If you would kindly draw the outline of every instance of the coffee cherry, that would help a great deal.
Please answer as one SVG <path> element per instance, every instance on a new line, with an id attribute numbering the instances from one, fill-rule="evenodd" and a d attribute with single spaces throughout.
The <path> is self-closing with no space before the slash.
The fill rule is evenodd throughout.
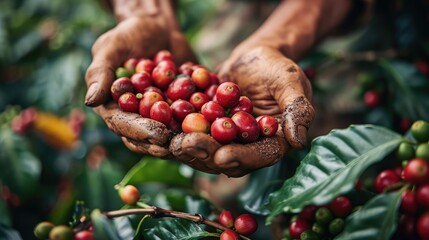
<path id="1" fill-rule="evenodd" d="M 345 224 L 344 220 L 341 218 L 334 218 L 329 224 L 329 231 L 333 236 L 337 235 L 343 231 Z"/>
<path id="2" fill-rule="evenodd" d="M 400 211 L 405 214 L 409 215 L 413 215 L 417 210 L 416 200 L 415 195 L 413 191 L 409 189 L 408 189 L 404 191 L 401 197 Z"/>
<path id="3" fill-rule="evenodd" d="M 81 231 L 75 234 L 74 239 L 75 240 L 93 240 L 94 238 L 94 237 L 92 232 L 87 230 L 82 230 L 84 231 Z"/>
<path id="4" fill-rule="evenodd" d="M 123 65 L 124 68 L 132 72 L 135 72 L 137 64 L 138 64 L 139 60 L 140 59 L 134 58 L 130 58 L 126 60 Z"/>
<path id="5" fill-rule="evenodd" d="M 171 130 L 173 134 L 177 134 L 183 131 L 181 129 L 181 124 L 180 124 L 173 118 L 171 118 L 171 120 L 167 127 Z"/>
<path id="6" fill-rule="evenodd" d="M 149 118 L 150 118 L 150 110 L 152 106 L 155 102 L 162 101 L 164 100 L 162 96 L 159 93 L 150 91 L 145 93 L 144 92 L 142 99 L 140 100 L 139 107 L 139 113 L 142 117 Z"/>
<path id="7" fill-rule="evenodd" d="M 421 239 L 429 239 L 429 212 L 426 212 L 419 217 L 416 223 L 416 227 L 417 231 L 418 234 Z"/>
<path id="8" fill-rule="evenodd" d="M 127 77 L 131 77 L 134 73 L 134 71 L 126 69 L 127 68 L 120 67 L 118 68 L 117 68 L 115 72 L 115 76 L 116 78 Z"/>
<path id="9" fill-rule="evenodd" d="M 210 75 L 209 71 L 207 69 L 203 68 L 200 67 L 195 69 L 192 74 L 191 77 L 198 89 L 203 90 L 210 86 L 212 81 Z"/>
<path id="10" fill-rule="evenodd" d="M 36 225 L 33 232 L 37 239 L 48 239 L 49 237 L 50 232 L 54 227 L 55 226 L 53 223 L 45 221 L 46 222 L 41 222 Z"/>
<path id="11" fill-rule="evenodd" d="M 352 207 L 353 207 L 351 201 L 345 196 L 341 196 L 336 198 L 327 206 L 336 217 L 341 217 L 343 218 L 347 216 L 351 213 Z"/>
<path id="12" fill-rule="evenodd" d="M 228 228 L 232 228 L 234 225 L 234 219 L 230 211 L 225 210 L 221 212 L 219 216 L 219 223 L 224 226 Z"/>
<path id="13" fill-rule="evenodd" d="M 398 159 L 398 160 L 402 161 L 404 160 L 408 160 L 414 157 L 414 150 L 413 146 L 409 143 L 405 142 L 402 142 L 399 146 L 397 150 L 396 155 Z"/>
<path id="14" fill-rule="evenodd" d="M 310 230 L 307 230 L 300 234 L 300 240 L 318 240 L 320 239 L 317 233 L 309 229 Z"/>
<path id="15" fill-rule="evenodd" d="M 401 181 L 400 177 L 392 170 L 388 169 L 390 170 L 385 170 L 383 171 L 376 177 L 374 185 L 377 192 L 381 193 L 382 192 L 387 188 Z"/>
<path id="16" fill-rule="evenodd" d="M 212 101 L 215 96 L 218 86 L 219 85 L 212 85 L 208 87 L 204 92 L 208 97 L 209 95 L 210 100 L 211 99 Z"/>
<path id="17" fill-rule="evenodd" d="M 211 100 L 210 99 L 205 93 L 200 92 L 196 92 L 192 94 L 189 100 L 189 101 L 194 107 L 197 111 L 200 111 L 203 105 Z"/>
<path id="18" fill-rule="evenodd" d="M 416 232 L 415 231 L 415 218 L 414 216 L 406 215 L 402 215 L 401 217 L 400 215 L 399 222 L 397 228 L 398 233 L 401 238 L 399 239 L 415 239 Z"/>
<path id="19" fill-rule="evenodd" d="M 50 231 L 49 235 L 49 239 L 52 240 L 73 240 L 73 233 L 70 227 L 62 225 L 58 225 L 60 226 L 56 226 Z"/>
<path id="20" fill-rule="evenodd" d="M 158 101 L 153 104 L 150 110 L 150 118 L 157 121 L 167 125 L 169 124 L 172 118 L 172 111 L 170 107 L 167 102 L 163 101 Z"/>
<path id="21" fill-rule="evenodd" d="M 219 85 L 220 83 L 220 81 L 218 77 L 215 73 L 210 73 L 211 83 L 211 85 Z"/>
<path id="22" fill-rule="evenodd" d="M 254 117 L 248 113 L 246 112 L 241 111 L 236 113 L 230 118 L 233 120 L 236 125 L 238 129 L 238 137 L 241 141 L 246 143 L 253 142 L 259 137 L 259 126 Z"/>
<path id="23" fill-rule="evenodd" d="M 415 196 L 415 199 L 418 205 L 426 209 L 429 209 L 429 183 L 425 183 L 417 188 Z"/>
<path id="24" fill-rule="evenodd" d="M 121 109 L 122 110 L 128 112 L 137 112 L 139 103 L 137 97 L 133 93 L 129 92 L 122 94 L 118 100 L 118 104 Z"/>
<path id="25" fill-rule="evenodd" d="M 220 84 L 217 89 L 215 95 L 217 100 L 221 106 L 229 108 L 229 107 L 233 107 L 238 104 L 240 96 L 240 92 L 239 87 L 235 83 L 229 82 L 225 82 L 221 84 Z"/>
<path id="26" fill-rule="evenodd" d="M 226 116 L 224 108 L 218 103 L 214 101 L 210 101 L 208 102 L 202 106 L 201 110 L 201 114 L 203 114 L 206 119 L 211 122 L 215 121 L 218 118 L 224 117 Z"/>
<path id="27" fill-rule="evenodd" d="M 326 230 L 325 230 L 324 226 L 323 226 L 320 224 L 316 222 L 316 223 L 313 224 L 311 228 L 313 232 L 317 233 L 320 237 L 321 236 L 325 235 Z"/>
<path id="28" fill-rule="evenodd" d="M 138 189 L 135 186 L 131 185 L 126 185 L 126 186 L 119 189 L 119 195 L 122 201 L 126 204 L 131 205 L 135 205 L 138 201 L 140 198 L 140 193 Z"/>
<path id="29" fill-rule="evenodd" d="M 217 141 L 222 144 L 226 144 L 231 142 L 237 137 L 238 129 L 233 120 L 227 117 L 223 117 L 215 120 L 211 125 L 211 131 L 210 131 L 213 138 Z"/>
<path id="30" fill-rule="evenodd" d="M 429 139 L 429 123 L 425 121 L 421 120 L 420 120 L 413 123 L 410 130 L 415 139 L 420 142 L 427 142 Z"/>
<path id="31" fill-rule="evenodd" d="M 244 235 L 249 235 L 253 233 L 257 230 L 258 226 L 257 222 L 254 216 L 249 214 L 241 214 L 236 218 L 234 222 L 234 226 L 237 232 Z"/>
<path id="32" fill-rule="evenodd" d="M 147 92 L 155 92 L 161 95 L 164 100 L 165 98 L 165 96 L 163 92 L 158 88 L 154 86 L 150 86 L 146 88 L 145 88 L 143 92 L 143 94 Z"/>
<path id="33" fill-rule="evenodd" d="M 298 219 L 290 224 L 289 229 L 290 236 L 293 238 L 300 238 L 300 235 L 305 231 L 309 229 L 310 229 L 310 227 L 309 223 L 304 220 Z"/>
<path id="34" fill-rule="evenodd" d="M 167 89 L 170 83 L 174 80 L 175 76 L 175 69 L 170 66 L 169 66 L 168 62 L 162 61 L 153 69 L 152 74 L 153 83 L 158 87 L 161 89 Z"/>
<path id="35" fill-rule="evenodd" d="M 270 137 L 275 135 L 278 129 L 278 125 L 277 121 L 274 117 L 267 115 L 262 116 L 257 120 L 261 135 L 266 137 Z"/>
<path id="36" fill-rule="evenodd" d="M 180 99 L 187 100 L 189 99 L 192 94 L 196 91 L 196 88 L 194 82 L 188 77 L 182 77 L 175 79 L 168 87 L 168 88 L 166 92 L 167 97 L 173 101 Z"/>
<path id="37" fill-rule="evenodd" d="M 418 145 L 416 149 L 416 158 L 421 158 L 427 160 L 425 161 L 429 161 L 429 143 L 422 143 Z"/>
<path id="38" fill-rule="evenodd" d="M 380 96 L 378 92 L 374 90 L 370 90 L 366 92 L 365 91 L 364 98 L 364 102 L 367 107 L 372 108 L 373 108 L 379 105 L 380 101 Z"/>
<path id="39" fill-rule="evenodd" d="M 322 225 L 326 225 L 334 218 L 332 212 L 326 207 L 322 207 L 317 210 L 316 210 L 315 214 L 315 218 L 316 222 Z"/>
<path id="40" fill-rule="evenodd" d="M 240 96 L 238 104 L 231 108 L 229 113 L 232 115 L 240 111 L 242 111 L 246 112 L 250 114 L 252 114 L 253 110 L 253 104 L 249 98 L 245 96 Z"/>
<path id="41" fill-rule="evenodd" d="M 188 114 L 196 112 L 195 108 L 194 107 L 190 102 L 180 99 L 173 102 L 170 107 L 172 110 L 172 114 L 174 119 L 179 122 L 182 122 Z"/>
<path id="42" fill-rule="evenodd" d="M 313 205 L 307 205 L 309 206 L 305 206 L 299 214 L 299 218 L 302 219 L 309 221 L 313 221 L 314 219 L 314 215 L 318 207 Z"/>
<path id="43" fill-rule="evenodd" d="M 186 62 L 184 63 L 178 67 L 177 72 L 179 74 L 185 74 L 189 76 L 191 76 L 193 72 L 192 65 L 193 67 L 193 63 L 191 62 Z"/>
<path id="44" fill-rule="evenodd" d="M 224 231 L 223 231 L 221 235 L 220 236 L 220 240 L 239 240 L 240 238 L 240 236 L 234 231 L 228 229 Z"/>
<path id="45" fill-rule="evenodd" d="M 173 61 L 173 56 L 171 52 L 167 50 L 162 50 L 158 52 L 157 52 L 154 57 L 153 59 L 156 64 L 158 64 L 162 61 L 166 60 Z"/>
<path id="46" fill-rule="evenodd" d="M 152 85 L 152 79 L 150 74 L 145 72 L 141 72 L 139 73 L 134 73 L 136 74 L 132 75 L 131 80 L 133 86 L 136 92 L 140 93 L 144 93 L 145 89 L 150 86 Z"/>
<path id="47" fill-rule="evenodd" d="M 182 123 L 182 128 L 183 132 L 188 133 L 194 132 L 209 133 L 210 128 L 210 124 L 209 122 L 202 114 L 198 113 L 189 113 L 184 119 Z"/>
<path id="48" fill-rule="evenodd" d="M 418 158 L 414 158 L 409 161 L 404 168 L 403 173 L 403 178 L 404 180 L 413 184 L 419 184 L 428 181 L 429 177 L 429 163 L 422 159 Z"/>
<path id="49" fill-rule="evenodd" d="M 156 66 L 156 65 L 152 60 L 148 59 L 141 59 L 137 64 L 135 68 L 136 73 L 141 73 L 145 72 L 149 74 L 151 74 L 153 70 Z"/>
<path id="50" fill-rule="evenodd" d="M 128 77 L 123 77 L 116 80 L 112 83 L 111 90 L 111 94 L 113 99 L 117 101 L 121 95 L 127 92 L 134 92 L 134 88 L 131 81 Z"/>

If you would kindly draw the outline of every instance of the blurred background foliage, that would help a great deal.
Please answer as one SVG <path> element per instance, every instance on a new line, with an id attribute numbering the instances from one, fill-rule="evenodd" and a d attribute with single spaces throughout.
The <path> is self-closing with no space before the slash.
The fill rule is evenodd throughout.
<path id="1" fill-rule="evenodd" d="M 147 203 L 181 211 L 210 214 L 215 207 L 193 189 L 194 176 L 208 176 L 178 164 L 136 155 L 125 148 L 119 138 L 111 132 L 94 112 L 82 104 L 86 88 L 84 81 L 85 71 L 91 60 L 91 46 L 98 36 L 115 25 L 115 20 L 107 7 L 97 0 L 1 0 L 0 5 L 0 239 L 34 239 L 32 229 L 39 221 L 48 220 L 58 224 L 67 224 L 76 210 L 76 200 L 82 200 L 87 208 L 106 210 L 118 209 L 123 206 L 113 186 L 124 181 L 138 184 Z M 428 32 L 426 22 L 419 19 L 423 15 L 415 13 L 416 5 L 409 8 L 405 7 L 392 20 L 394 27 L 386 30 L 386 18 L 373 18 L 366 27 L 345 36 L 334 38 L 322 44 L 299 63 L 307 73 L 313 85 L 315 102 L 321 113 L 316 120 L 319 132 L 313 135 L 325 133 L 335 127 L 346 127 L 351 121 L 378 124 L 403 132 L 412 121 L 419 119 L 429 120 L 429 57 Z M 270 193 L 281 186 L 284 178 L 292 174 L 296 163 L 306 155 L 305 151 L 291 153 L 289 163 L 282 162 L 251 174 L 248 183 L 238 196 L 236 211 L 248 211 L 265 216 L 268 210 L 264 207 Z M 178 4 L 178 14 L 183 30 L 194 45 L 198 45 L 200 31 L 219 5 L 226 1 L 214 1 L 181 0 Z M 132 217 L 127 220 L 114 222 L 125 233 L 134 232 L 140 220 Z M 364 94 L 374 89 L 379 97 L 375 106 L 368 107 Z M 31 118 L 36 124 L 26 130 L 21 127 Z M 344 122 L 332 120 L 336 115 L 349 120 Z M 144 221 L 147 226 L 155 226 L 157 220 Z M 139 173 L 134 175 L 125 174 L 131 169 Z M 198 52 L 204 64 L 207 57 Z M 260 235 L 267 234 L 267 229 L 261 229 Z M 244 25 L 249 22 L 242 20 Z"/>

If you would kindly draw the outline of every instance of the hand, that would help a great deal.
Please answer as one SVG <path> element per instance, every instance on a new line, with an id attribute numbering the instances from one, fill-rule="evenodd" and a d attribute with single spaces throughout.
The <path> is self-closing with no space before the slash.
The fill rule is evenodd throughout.
<path id="1" fill-rule="evenodd" d="M 231 177 L 240 177 L 254 170 L 271 165 L 282 159 L 290 147 L 301 148 L 305 146 L 307 142 L 306 136 L 307 130 L 314 118 L 314 110 L 310 103 L 312 91 L 310 83 L 300 68 L 292 61 L 284 56 L 276 49 L 269 47 L 252 46 L 242 44 L 234 51 L 229 59 L 222 64 L 219 75 L 223 81 L 233 81 L 239 85 L 242 95 L 247 95 L 253 102 L 255 115 L 271 115 L 281 118 L 281 127 L 276 136 L 269 138 L 263 138 L 257 142 L 246 144 L 240 144 L 236 143 L 222 146 L 207 134 L 195 133 L 178 135 L 173 138 L 170 145 L 170 151 L 181 161 L 195 168 L 205 172 L 218 174 L 223 173 Z"/>
<path id="2" fill-rule="evenodd" d="M 140 117 L 136 114 L 123 112 L 118 107 L 116 103 L 112 103 L 105 105 L 110 97 L 110 87 L 115 78 L 115 69 L 122 65 L 125 60 L 132 57 L 150 57 L 160 50 L 164 49 L 168 49 L 174 54 L 176 63 L 179 64 L 186 61 L 195 61 L 195 58 L 184 36 L 176 29 L 171 27 L 162 16 L 140 16 L 126 19 L 119 23 L 116 27 L 102 35 L 95 43 L 92 50 L 93 56 L 93 60 L 86 73 L 86 81 L 88 88 L 85 100 L 85 104 L 92 107 L 102 118 L 110 129 L 117 134 L 121 136 L 126 146 L 133 151 L 144 154 L 149 154 L 160 157 L 164 157 L 170 154 L 166 145 L 170 137 L 170 131 L 162 124 L 153 120 Z"/>

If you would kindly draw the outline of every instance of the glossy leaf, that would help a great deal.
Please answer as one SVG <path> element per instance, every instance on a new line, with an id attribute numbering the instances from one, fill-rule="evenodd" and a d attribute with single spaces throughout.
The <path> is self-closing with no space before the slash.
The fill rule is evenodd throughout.
<path id="1" fill-rule="evenodd" d="M 344 194 L 353 189 L 357 180 L 363 171 L 373 164 L 380 161 L 397 147 L 403 139 L 401 136 L 387 129 L 371 125 L 355 125 L 346 129 L 340 130 L 333 130 L 328 135 L 317 138 L 312 143 L 311 149 L 309 153 L 302 161 L 293 177 L 285 181 L 282 187 L 270 196 L 269 207 L 272 211 L 268 217 L 266 222 L 270 223 L 273 218 L 283 212 L 297 212 L 305 206 L 310 204 L 321 205 L 329 202 L 339 195 Z"/>
<path id="2" fill-rule="evenodd" d="M 103 215 L 101 213 L 99 210 L 94 210 L 91 214 L 91 221 L 93 225 L 94 229 L 94 236 L 96 240 L 121 240 L 113 222 L 109 219 Z"/>
<path id="3" fill-rule="evenodd" d="M 348 217 L 346 221 L 345 228 L 342 233 L 335 238 L 337 240 L 389 240 L 397 227 L 398 210 L 401 200 L 401 191 L 378 195 L 369 201 L 358 211 Z"/>
<path id="4" fill-rule="evenodd" d="M 123 186 L 129 184 L 137 185 L 138 184 L 155 182 L 160 183 L 176 186 L 190 188 L 192 185 L 191 178 L 192 174 L 192 170 L 188 167 L 184 165 L 174 162 L 170 161 L 147 156 L 143 158 L 143 159 L 132 168 L 127 173 L 119 184 Z"/>
<path id="5" fill-rule="evenodd" d="M 16 230 L 5 227 L 0 225 L 0 239 L 11 240 L 22 240 L 22 238 L 21 236 Z"/>
<path id="6" fill-rule="evenodd" d="M 157 225 L 153 228 L 145 230 L 143 235 L 144 239 L 151 240 L 162 240 L 166 239 L 175 240 L 189 240 L 200 239 L 204 237 L 219 237 L 219 233 L 211 233 L 206 231 L 201 228 L 201 226 L 193 222 L 181 219 L 172 219 L 174 218 L 166 219 L 168 218 L 160 220 Z"/>
<path id="7" fill-rule="evenodd" d="M 113 219 L 113 222 L 120 238 L 125 240 L 126 239 L 131 239 L 135 236 L 135 232 L 136 232 L 133 227 L 129 218 L 125 216 L 124 217 L 120 217 L 116 218 Z"/>

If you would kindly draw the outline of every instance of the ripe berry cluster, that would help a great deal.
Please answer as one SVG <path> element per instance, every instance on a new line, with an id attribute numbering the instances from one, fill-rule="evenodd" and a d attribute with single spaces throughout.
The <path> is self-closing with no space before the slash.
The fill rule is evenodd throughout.
<path id="1" fill-rule="evenodd" d="M 220 240 L 237 240 L 241 237 L 237 234 L 248 235 L 253 233 L 257 230 L 258 226 L 257 222 L 254 216 L 249 214 L 242 214 L 238 216 L 235 220 L 231 212 L 227 210 L 225 210 L 220 213 L 218 222 L 225 227 L 230 228 L 222 232 L 220 236 Z"/>
<path id="2" fill-rule="evenodd" d="M 417 121 L 412 124 L 410 131 L 416 142 L 402 142 L 397 150 L 397 158 L 401 161 L 403 166 L 385 170 L 379 173 L 376 178 L 374 184 L 375 190 L 380 193 L 391 190 L 397 190 L 402 186 L 407 185 L 410 187 L 404 191 L 402 195 L 400 209 L 400 218 L 396 234 L 400 239 L 429 239 L 429 141 L 429 123 L 424 121 Z"/>
<path id="3" fill-rule="evenodd" d="M 45 221 L 46 222 L 40 222 L 34 229 L 34 234 L 37 239 L 41 239 L 46 240 L 44 239 L 67 240 L 93 240 L 94 238 L 91 226 L 88 230 L 82 230 L 78 232 L 73 233 L 72 229 L 68 226 L 62 225 L 55 226 L 53 223 Z"/>
<path id="4" fill-rule="evenodd" d="M 343 231 L 345 224 L 345 218 L 351 214 L 353 209 L 353 206 L 349 198 L 345 196 L 339 196 L 330 203 L 322 206 L 308 205 L 299 213 L 291 218 L 290 226 L 285 230 L 283 238 L 284 240 L 293 239 L 300 239 L 304 240 L 311 239 L 331 239 L 333 238 Z"/>
<path id="5" fill-rule="evenodd" d="M 275 118 L 271 116 L 260 116 L 256 119 L 252 116 L 253 104 L 247 96 L 241 96 L 239 87 L 235 83 L 227 82 L 220 84 L 218 77 L 203 66 L 187 62 L 176 68 L 172 55 L 167 49 L 157 53 L 153 59 L 139 59 L 133 58 L 129 59 L 116 71 L 117 79 L 112 83 L 111 92 L 113 99 L 117 101 L 119 106 L 123 111 L 139 113 L 142 117 L 149 118 L 164 123 L 173 133 L 186 132 L 184 133 L 200 132 L 209 134 L 221 144 L 226 144 L 237 140 L 244 143 L 255 142 L 260 136 L 271 137 L 277 132 L 278 124 Z"/>

